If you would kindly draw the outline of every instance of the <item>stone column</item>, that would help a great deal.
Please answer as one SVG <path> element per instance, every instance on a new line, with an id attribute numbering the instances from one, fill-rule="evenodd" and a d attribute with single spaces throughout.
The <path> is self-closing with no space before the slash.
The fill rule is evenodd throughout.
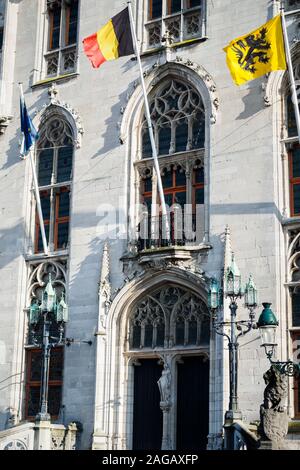
<path id="1" fill-rule="evenodd" d="M 160 407 L 163 413 L 163 434 L 162 439 L 161 450 L 170 450 L 170 445 L 169 424 L 169 415 L 171 407 L 171 403 L 160 402 Z"/>
<path id="2" fill-rule="evenodd" d="M 51 422 L 49 421 L 37 421 L 35 425 L 34 432 L 35 430 L 34 439 L 34 450 L 51 450 Z"/>
<path id="3" fill-rule="evenodd" d="M 101 271 L 99 287 L 99 303 L 98 328 L 95 334 L 96 338 L 96 359 L 95 382 L 95 398 L 94 421 L 94 428 L 92 446 L 92 450 L 106 450 L 108 441 L 109 405 L 106 399 L 107 388 L 106 387 L 106 363 L 105 363 L 107 348 L 106 323 L 110 304 L 111 287 L 110 286 L 110 275 L 109 248 L 107 243 L 105 243 L 103 249 Z"/>
<path id="4" fill-rule="evenodd" d="M 163 426 L 162 441 L 161 450 L 170 450 L 170 434 L 169 430 L 170 416 L 170 412 L 172 407 L 171 394 L 171 380 L 170 359 L 163 358 L 164 362 L 164 368 L 161 376 L 157 383 L 159 388 L 161 400 L 160 403 L 160 407 L 163 413 Z"/>

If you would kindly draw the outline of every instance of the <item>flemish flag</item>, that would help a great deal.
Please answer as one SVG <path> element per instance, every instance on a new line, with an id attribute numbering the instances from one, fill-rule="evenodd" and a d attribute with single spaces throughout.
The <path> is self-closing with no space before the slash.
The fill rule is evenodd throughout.
<path id="1" fill-rule="evenodd" d="M 283 33 L 282 29 L 281 16 L 278 15 L 254 31 L 245 35 L 232 40 L 228 46 L 224 48 L 226 55 L 227 63 L 233 79 L 236 84 L 240 85 L 246 82 L 257 78 L 272 71 L 287 69 L 286 62 Z"/>
<path id="2" fill-rule="evenodd" d="M 118 57 L 130 55 L 134 53 L 132 37 L 130 25 L 129 14 L 128 8 L 126 8 L 113 17 L 97 32 L 83 40 L 84 52 L 90 60 L 94 68 L 97 68 L 106 61 L 117 59 Z"/>

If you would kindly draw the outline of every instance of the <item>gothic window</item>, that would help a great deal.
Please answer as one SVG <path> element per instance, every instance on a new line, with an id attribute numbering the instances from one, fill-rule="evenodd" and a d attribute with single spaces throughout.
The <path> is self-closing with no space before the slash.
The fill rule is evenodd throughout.
<path id="1" fill-rule="evenodd" d="M 284 136 L 283 141 L 286 147 L 288 155 L 289 190 L 289 202 L 287 206 L 289 205 L 289 213 L 292 217 L 300 215 L 300 148 L 297 135 L 297 130 L 294 106 L 291 95 L 288 80 L 285 84 L 286 89 L 285 98 L 285 108 L 284 131 Z M 294 60 L 294 72 L 297 88 L 299 88 L 300 66 L 299 60 Z"/>
<path id="2" fill-rule="evenodd" d="M 298 377 L 294 379 L 294 408 L 295 418 L 300 418 L 300 378 Z M 292 333 L 293 351 L 294 362 L 295 362 L 299 363 L 300 357 L 300 336 L 299 332 L 295 332 L 297 333 Z"/>
<path id="3" fill-rule="evenodd" d="M 204 36 L 205 0 L 148 0 L 148 15 L 146 19 L 147 42 L 148 48 L 154 48 L 160 46 L 162 42 L 162 38 L 167 31 L 171 36 L 172 40 L 177 43 L 186 40 Z"/>
<path id="4" fill-rule="evenodd" d="M 163 87 L 151 98 L 149 103 L 157 148 L 159 155 L 169 155 L 179 152 L 183 152 L 204 147 L 205 129 L 205 116 L 203 103 L 200 94 L 190 85 L 175 79 L 167 81 Z M 143 124 L 142 138 L 143 142 L 143 158 L 148 158 L 152 156 L 149 134 L 146 119 Z"/>
<path id="5" fill-rule="evenodd" d="M 41 346 L 43 339 L 43 322 L 40 316 L 34 319 L 29 315 L 29 324 L 26 349 L 25 406 L 25 417 L 29 419 L 33 419 L 39 411 L 42 370 L 42 353 Z M 46 261 L 42 262 L 38 261 L 30 263 L 28 287 L 29 304 L 41 304 L 43 293 L 50 276 L 52 285 L 55 290 L 57 302 L 59 302 L 66 293 L 66 278 L 67 260 L 59 261 Z M 52 315 L 49 336 L 49 341 L 52 345 L 50 352 L 49 377 L 49 394 L 48 399 L 49 413 L 54 420 L 58 417 L 61 404 L 63 377 L 63 371 L 64 349 L 63 345 L 56 345 L 64 335 L 64 324 L 56 322 L 54 312 Z"/>
<path id="6" fill-rule="evenodd" d="M 170 210 L 171 240 L 173 244 L 183 245 L 189 242 L 200 242 L 203 236 L 204 224 L 204 156 L 205 134 L 205 112 L 202 98 L 194 87 L 177 79 L 173 78 L 165 81 L 155 93 L 151 96 L 149 101 L 154 134 L 160 161 L 161 175 L 166 204 Z M 154 174 L 151 156 L 152 154 L 147 124 L 144 119 L 142 127 L 141 161 L 137 163 L 141 177 L 141 202 L 147 206 L 148 214 L 147 227 L 144 227 L 144 238 L 146 242 L 141 244 L 143 248 L 149 248 L 155 244 L 161 245 L 165 243 L 161 216 L 157 213 L 154 220 L 151 204 L 161 204 L 158 195 L 153 199 L 152 182 Z M 153 235 L 156 231 L 156 242 Z M 199 223 L 196 227 L 197 216 Z M 156 226 L 154 231 L 152 225 Z"/>
<path id="7" fill-rule="evenodd" d="M 292 297 L 292 326 L 295 327 L 300 327 L 300 286 L 297 287 L 293 289 L 291 297 Z"/>
<path id="8" fill-rule="evenodd" d="M 42 356 L 41 349 L 31 349 L 27 351 L 26 391 L 26 401 L 25 419 L 33 419 L 39 411 L 40 400 Z M 58 347 L 51 350 L 49 374 L 49 391 L 48 400 L 49 412 L 52 419 L 57 419 L 61 405 L 62 385 L 63 361 L 63 347 Z"/>
<path id="9" fill-rule="evenodd" d="M 294 362 L 299 362 L 300 356 L 300 234 L 299 229 L 290 229 L 288 232 L 289 243 L 288 252 L 288 264 L 287 268 L 288 276 L 287 280 L 289 296 L 289 305 L 288 326 L 292 343 Z M 300 418 L 300 379 L 294 379 L 294 411 L 295 417 Z"/>
<path id="10" fill-rule="evenodd" d="M 286 11 L 295 10 L 296 10 L 300 9 L 300 1 L 298 0 L 285 0 L 285 4 L 284 6 Z"/>
<path id="11" fill-rule="evenodd" d="M 77 38 L 78 22 L 79 0 L 47 0 L 48 27 L 47 50 L 45 58 L 46 77 L 53 77 L 68 74 L 76 71 L 77 53 Z"/>
<path id="12" fill-rule="evenodd" d="M 129 324 L 130 335 L 130 349 L 159 348 L 168 348 L 177 346 L 188 347 L 207 347 L 209 343 L 210 322 L 207 308 L 203 301 L 198 297 L 190 292 L 182 288 L 171 286 L 161 288 L 142 299 L 136 306 L 131 316 Z"/>
<path id="13" fill-rule="evenodd" d="M 72 131 L 68 123 L 58 115 L 55 115 L 46 122 L 40 131 L 40 137 L 38 141 L 37 151 L 38 169 L 38 179 L 43 216 L 48 244 L 51 251 L 66 249 L 68 245 L 70 209 L 70 196 L 72 173 L 73 147 Z M 35 252 L 41 252 L 43 248 L 38 216 L 36 216 L 36 225 L 35 248 Z"/>
<path id="14" fill-rule="evenodd" d="M 291 216 L 300 216 L 300 147 L 298 144 L 294 144 L 289 152 L 289 164 L 290 186 L 290 210 Z"/>

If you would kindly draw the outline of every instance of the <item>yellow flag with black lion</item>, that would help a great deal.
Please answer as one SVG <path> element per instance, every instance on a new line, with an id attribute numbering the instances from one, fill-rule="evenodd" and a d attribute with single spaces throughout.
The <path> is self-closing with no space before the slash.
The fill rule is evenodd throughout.
<path id="1" fill-rule="evenodd" d="M 226 55 L 227 64 L 234 82 L 238 85 L 257 78 L 272 71 L 287 69 L 283 32 L 282 28 L 281 15 L 278 15 L 257 29 L 243 36 L 241 36 L 231 41 L 228 46 L 224 48 Z"/>

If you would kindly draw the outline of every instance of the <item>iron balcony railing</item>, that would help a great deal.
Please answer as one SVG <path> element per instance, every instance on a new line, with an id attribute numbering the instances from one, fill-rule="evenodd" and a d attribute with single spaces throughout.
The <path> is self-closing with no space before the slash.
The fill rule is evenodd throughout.
<path id="1" fill-rule="evenodd" d="M 201 214 L 190 213 L 179 211 L 173 211 L 168 214 L 170 233 L 168 238 L 166 229 L 165 216 L 160 215 L 155 217 L 147 216 L 143 217 L 138 227 L 138 250 L 155 249 L 165 247 L 193 245 L 200 244 L 203 240 L 203 219 Z"/>

